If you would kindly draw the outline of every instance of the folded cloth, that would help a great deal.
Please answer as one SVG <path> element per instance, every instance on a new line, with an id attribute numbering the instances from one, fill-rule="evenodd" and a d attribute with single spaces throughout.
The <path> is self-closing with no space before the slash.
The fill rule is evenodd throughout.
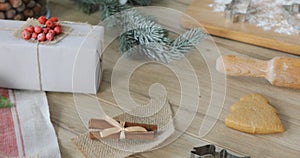
<path id="1" fill-rule="evenodd" d="M 172 118 L 172 113 L 169 102 L 166 97 L 160 97 L 162 98 L 151 99 L 150 103 L 141 106 L 131 111 L 130 115 L 126 113 L 122 114 L 113 118 L 117 120 L 138 123 L 153 124 L 158 125 L 158 129 L 156 134 L 154 140 L 120 140 L 116 139 L 110 140 L 91 140 L 89 137 L 89 133 L 83 134 L 77 137 L 72 139 L 72 140 L 87 158 L 120 158 L 132 155 L 133 154 L 146 151 L 151 150 L 161 144 L 175 132 L 175 130 Z"/>
<path id="2" fill-rule="evenodd" d="M 4 108 L 0 109 L 0 158 L 5 157 L 28 157 L 51 158 L 61 158 L 60 153 L 56 135 L 53 127 L 51 123 L 46 94 L 43 92 L 23 91 L 4 89 L 0 89 L 0 95 L 10 99 L 10 100 L 15 106 L 11 108 Z"/>

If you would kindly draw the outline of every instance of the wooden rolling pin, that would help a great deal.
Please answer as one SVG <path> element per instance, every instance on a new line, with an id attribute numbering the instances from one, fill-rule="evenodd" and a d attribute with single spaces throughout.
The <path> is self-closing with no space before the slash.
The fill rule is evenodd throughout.
<path id="1" fill-rule="evenodd" d="M 262 77 L 266 79 L 273 85 L 283 87 L 296 88 L 300 88 L 300 58 L 298 58 L 276 57 L 268 61 L 266 61 L 250 58 L 240 57 L 232 55 L 228 55 L 217 58 L 216 66 L 217 70 L 231 76 L 239 76 L 258 77 Z"/>

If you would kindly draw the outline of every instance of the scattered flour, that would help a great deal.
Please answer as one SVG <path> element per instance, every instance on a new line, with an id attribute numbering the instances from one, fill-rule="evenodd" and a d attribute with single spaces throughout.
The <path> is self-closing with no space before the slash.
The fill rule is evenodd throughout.
<path id="1" fill-rule="evenodd" d="M 296 29 L 293 28 L 293 26 L 289 25 L 287 21 L 283 18 L 282 13 L 281 5 L 290 5 L 294 3 L 300 3 L 300 0 L 252 0 L 252 7 L 257 9 L 257 12 L 250 15 L 248 21 L 249 23 L 257 25 L 257 26 L 262 28 L 267 31 L 272 30 L 273 30 L 278 33 L 283 34 L 292 35 L 300 33 L 300 31 Z M 209 4 L 210 7 L 212 7 L 214 12 L 223 12 L 225 9 L 225 4 L 227 4 L 231 2 L 231 0 L 214 0 L 214 4 Z"/>

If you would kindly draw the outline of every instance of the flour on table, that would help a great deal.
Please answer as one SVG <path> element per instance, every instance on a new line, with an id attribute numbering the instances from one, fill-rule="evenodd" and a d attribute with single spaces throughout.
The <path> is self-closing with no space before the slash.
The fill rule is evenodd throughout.
<path id="1" fill-rule="evenodd" d="M 282 5 L 290 5 L 294 3 L 300 3 L 300 0 L 252 0 L 252 4 L 251 5 L 252 7 L 257 9 L 257 12 L 250 15 L 248 21 L 249 23 L 254 24 L 266 31 L 273 30 L 276 32 L 281 34 L 292 35 L 300 33 L 300 31 L 296 29 L 295 30 L 292 26 L 288 24 L 287 20 L 285 20 L 282 14 L 281 4 Z M 214 4 L 209 4 L 210 7 L 212 7 L 214 12 L 224 12 L 225 8 L 225 5 L 231 2 L 231 0 L 214 0 Z"/>

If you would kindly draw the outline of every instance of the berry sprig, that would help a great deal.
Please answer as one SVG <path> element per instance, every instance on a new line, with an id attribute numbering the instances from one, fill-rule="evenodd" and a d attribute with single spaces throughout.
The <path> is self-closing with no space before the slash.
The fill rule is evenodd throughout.
<path id="1" fill-rule="evenodd" d="M 61 26 L 58 22 L 58 20 L 56 17 L 52 17 L 48 19 L 44 16 L 40 16 L 38 19 L 39 23 L 43 26 L 33 26 L 31 25 L 24 29 L 22 33 L 22 35 L 23 39 L 27 40 L 34 39 L 32 40 L 37 40 L 40 42 L 48 41 L 52 41 L 56 35 L 57 35 L 61 34 L 62 30 Z"/>

